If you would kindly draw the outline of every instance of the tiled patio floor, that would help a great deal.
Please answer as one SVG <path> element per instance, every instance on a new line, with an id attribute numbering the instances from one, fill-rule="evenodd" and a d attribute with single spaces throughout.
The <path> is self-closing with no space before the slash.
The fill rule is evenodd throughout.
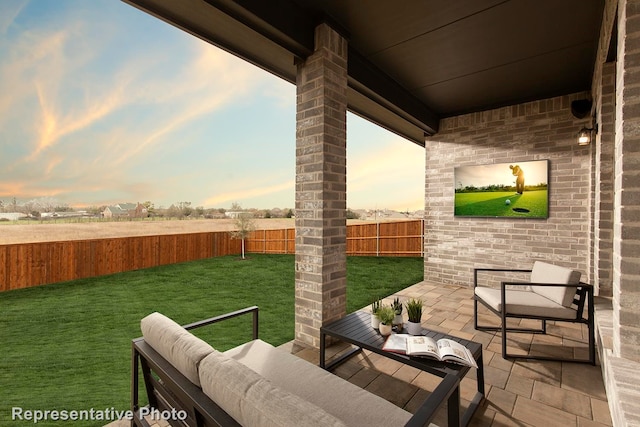
<path id="1" fill-rule="evenodd" d="M 485 382 L 487 397 L 485 404 L 478 410 L 472 422 L 472 426 L 537 426 L 546 427 L 561 426 L 592 427 L 612 425 L 600 367 L 586 364 L 540 361 L 506 361 L 501 356 L 501 334 L 476 331 L 473 327 L 473 310 L 472 289 L 455 286 L 435 286 L 422 283 L 409 287 L 395 295 L 402 298 L 415 297 L 422 298 L 427 306 L 422 318 L 424 327 L 482 343 L 484 348 Z M 438 378 L 370 352 L 364 352 L 336 369 L 334 373 L 411 411 L 415 409 L 417 405 L 437 383 Z M 586 351 L 586 329 L 574 326 L 560 327 L 548 324 L 548 336 L 525 334 L 513 334 L 517 339 L 510 351 L 523 351 L 523 347 L 540 341 L 544 347 L 545 341 L 572 351 L 570 347 L 576 346 L 579 353 Z M 476 391 L 475 372 L 473 368 L 462 382 L 461 397 L 466 405 Z M 318 364 L 318 350 L 294 349 L 292 344 L 285 344 L 290 350 L 313 363 Z M 444 410 L 435 422 L 442 426 L 446 425 Z M 486 323 L 491 322 L 493 316 L 487 310 Z M 332 346 L 334 354 L 345 346 Z"/>
<path id="2" fill-rule="evenodd" d="M 416 297 L 424 300 L 426 307 L 423 319 L 423 327 L 482 343 L 484 348 L 486 400 L 472 420 L 472 426 L 488 426 L 595 427 L 612 425 L 600 367 L 583 364 L 540 361 L 506 361 L 501 356 L 501 334 L 474 331 L 472 290 L 468 288 L 420 283 L 407 288 L 395 295 L 403 298 Z M 438 383 L 438 378 L 378 355 L 364 352 L 338 367 L 334 373 L 412 412 Z M 562 351 L 575 351 L 582 354 L 586 351 L 586 329 L 582 324 L 563 327 L 548 324 L 548 335 L 514 334 L 517 341 L 510 342 L 510 351 L 517 352 L 532 344 L 546 350 L 557 347 Z M 461 384 L 461 397 L 465 406 L 476 391 L 475 372 L 473 368 Z M 288 342 L 283 348 L 317 365 L 319 361 L 318 349 L 299 348 Z M 446 411 L 442 411 L 434 422 L 442 427 L 446 425 Z M 345 346 L 338 343 L 327 350 L 334 355 L 344 350 Z M 494 317 L 487 311 L 483 319 L 489 324 Z M 122 427 L 129 423 L 115 422 L 108 427 Z M 391 302 L 391 296 L 385 300 Z"/>

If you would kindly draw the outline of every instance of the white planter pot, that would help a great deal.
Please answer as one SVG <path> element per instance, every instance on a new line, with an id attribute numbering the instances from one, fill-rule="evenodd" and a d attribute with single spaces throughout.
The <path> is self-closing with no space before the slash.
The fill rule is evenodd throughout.
<path id="1" fill-rule="evenodd" d="M 380 320 L 373 314 L 371 314 L 371 324 L 372 328 L 377 329 L 379 328 Z"/>
<path id="2" fill-rule="evenodd" d="M 422 335 L 422 328 L 421 323 L 407 322 L 407 332 L 411 335 Z"/>
<path id="3" fill-rule="evenodd" d="M 379 330 L 381 335 L 386 336 L 390 335 L 392 331 L 392 325 L 386 325 L 381 323 L 379 326 Z"/>
<path id="4" fill-rule="evenodd" d="M 393 325 L 395 326 L 399 326 L 401 330 L 402 328 L 402 314 L 396 314 L 396 317 L 393 318 Z"/>

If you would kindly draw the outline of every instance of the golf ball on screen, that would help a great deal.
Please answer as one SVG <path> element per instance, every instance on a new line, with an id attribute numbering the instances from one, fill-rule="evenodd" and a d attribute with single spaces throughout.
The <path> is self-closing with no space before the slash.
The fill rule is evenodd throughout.
<path id="1" fill-rule="evenodd" d="M 511 203 L 511 202 L 508 198 L 505 202 L 506 205 L 510 205 Z"/>

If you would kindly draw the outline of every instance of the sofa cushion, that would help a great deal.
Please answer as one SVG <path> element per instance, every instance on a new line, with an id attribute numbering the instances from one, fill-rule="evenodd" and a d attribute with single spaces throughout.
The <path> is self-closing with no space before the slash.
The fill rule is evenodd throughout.
<path id="1" fill-rule="evenodd" d="M 531 291 L 506 290 L 505 298 L 506 298 L 507 313 L 511 314 L 560 318 L 565 319 L 576 319 L 576 312 L 574 309 L 565 307 L 543 296 Z M 481 300 L 485 302 L 496 311 L 502 311 L 501 293 L 500 289 L 484 287 L 475 287 L 475 293 Z"/>
<path id="2" fill-rule="evenodd" d="M 155 311 L 141 320 L 141 328 L 144 339 L 148 344 L 187 378 L 196 385 L 200 386 L 200 382 L 198 374 L 198 366 L 203 358 L 215 350 L 209 344 L 191 334 L 181 326 L 171 319 Z"/>
<path id="3" fill-rule="evenodd" d="M 342 422 L 322 409 L 298 396 L 276 386 L 251 369 L 215 350 L 202 360 L 200 367 L 200 380 L 203 392 L 239 423 L 245 427 L 252 427 L 303 426 L 307 427 L 344 426 Z M 299 381 L 308 384 L 308 379 L 300 376 Z"/>
<path id="4" fill-rule="evenodd" d="M 412 415 L 398 406 L 290 353 L 274 347 L 260 340 L 255 340 L 225 352 L 225 354 L 242 363 L 269 380 L 275 385 L 316 405 L 343 421 L 348 426 L 388 427 L 405 425 Z"/>
<path id="5" fill-rule="evenodd" d="M 579 284 L 581 273 L 577 271 L 567 268 L 539 261 L 536 261 L 531 272 L 530 282 L 535 283 L 577 284 Z M 543 296 L 565 307 L 571 307 L 576 291 L 576 287 L 531 286 L 533 292 Z"/>

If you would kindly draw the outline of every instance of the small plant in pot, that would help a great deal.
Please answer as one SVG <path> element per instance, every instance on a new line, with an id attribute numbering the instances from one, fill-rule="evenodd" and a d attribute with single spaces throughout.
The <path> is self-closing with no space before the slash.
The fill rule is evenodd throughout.
<path id="1" fill-rule="evenodd" d="M 395 317 L 393 322 L 393 326 L 396 332 L 401 332 L 403 328 L 403 320 L 402 316 L 403 306 L 398 297 L 396 297 L 393 301 L 392 306 L 394 310 L 395 313 Z"/>
<path id="2" fill-rule="evenodd" d="M 395 311 L 392 306 L 381 306 L 377 313 L 377 316 L 380 321 L 379 328 L 380 333 L 384 336 L 390 335 L 392 331 L 393 321 L 395 317 Z"/>
<path id="3" fill-rule="evenodd" d="M 421 335 L 422 333 L 421 320 L 423 308 L 423 301 L 419 299 L 412 298 L 406 302 L 407 313 L 408 317 L 407 329 L 409 334 L 414 335 Z"/>
<path id="4" fill-rule="evenodd" d="M 379 326 L 380 321 L 377 315 L 377 314 L 380 309 L 382 305 L 382 301 L 379 297 L 378 299 L 374 300 L 371 305 L 371 326 L 376 330 Z"/>

